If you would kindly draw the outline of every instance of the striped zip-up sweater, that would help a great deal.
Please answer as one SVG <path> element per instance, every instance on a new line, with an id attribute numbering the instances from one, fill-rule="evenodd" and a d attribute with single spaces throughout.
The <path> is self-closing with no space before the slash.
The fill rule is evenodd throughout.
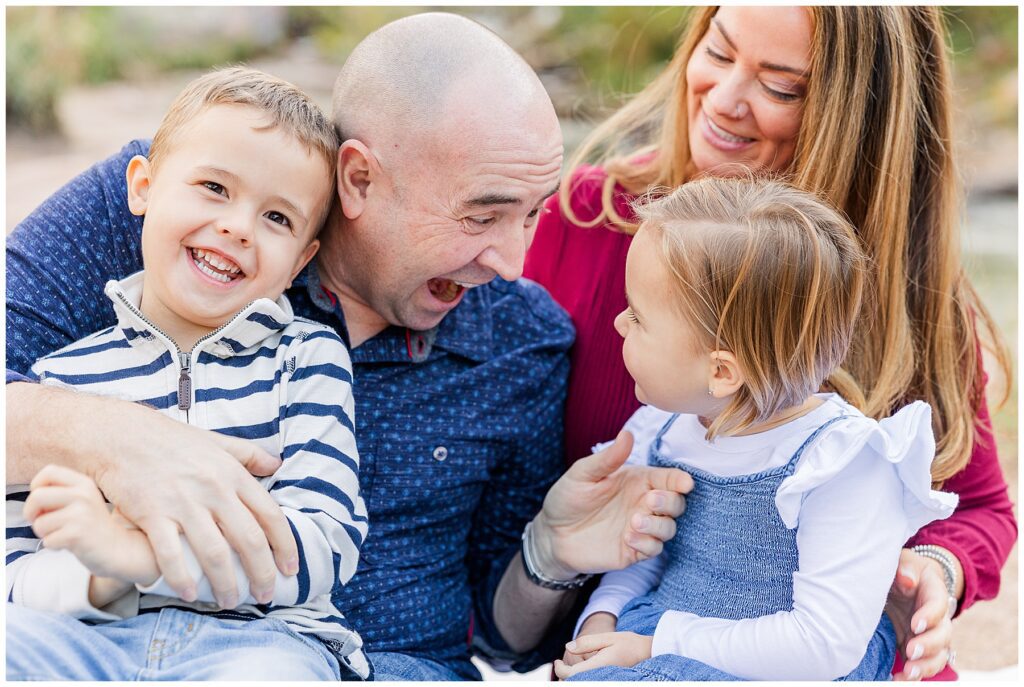
<path id="1" fill-rule="evenodd" d="M 369 673 L 360 638 L 331 601 L 332 594 L 353 576 L 367 528 L 366 506 L 359 494 L 357 449 L 354 434 L 351 364 L 348 350 L 334 331 L 324 325 L 294 316 L 287 298 L 256 300 L 185 353 L 141 314 L 142 271 L 120 282 L 110 281 L 105 289 L 116 310 L 118 323 L 38 360 L 31 373 L 44 383 L 145 403 L 182 422 L 252 441 L 284 462 L 274 475 L 260 479 L 285 513 L 299 548 L 299 573 L 291 578 L 278 574 L 272 603 L 260 606 L 248 592 L 248 582 L 237 555 L 234 560 L 242 605 L 231 611 L 217 611 L 210 587 L 184 537 L 181 541 L 194 578 L 198 580 L 199 601 L 191 604 L 175 597 L 162 578 L 135 596 L 99 610 L 88 603 L 89 571 L 68 552 L 44 549 L 21 514 L 27 485 L 7 487 L 7 589 L 10 602 L 93 620 L 113 620 L 170 604 L 224 617 L 274 617 L 297 631 L 316 635 L 363 677 Z"/>

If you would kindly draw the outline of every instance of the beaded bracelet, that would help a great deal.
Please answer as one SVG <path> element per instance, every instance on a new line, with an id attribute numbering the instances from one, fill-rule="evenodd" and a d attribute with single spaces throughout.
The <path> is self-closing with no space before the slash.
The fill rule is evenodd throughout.
<path id="1" fill-rule="evenodd" d="M 948 594 L 954 604 L 957 603 L 956 584 L 957 579 L 956 566 L 952 554 L 934 545 L 918 545 L 911 548 L 917 554 L 935 561 L 939 564 L 943 571 L 944 579 Z"/>

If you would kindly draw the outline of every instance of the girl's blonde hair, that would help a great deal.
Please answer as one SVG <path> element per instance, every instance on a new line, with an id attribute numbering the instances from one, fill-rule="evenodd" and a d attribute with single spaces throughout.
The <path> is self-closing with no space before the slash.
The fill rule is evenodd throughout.
<path id="1" fill-rule="evenodd" d="M 865 394 L 864 412 L 876 418 L 887 417 L 901 404 L 919 398 L 931 404 L 938 451 L 931 472 L 937 485 L 964 468 L 979 437 L 977 419 L 984 392 L 980 356 L 979 333 L 1009 380 L 1009 354 L 989 314 L 965 274 L 960 260 L 961 180 L 954 160 L 950 70 L 940 7 L 808 6 L 813 26 L 810 73 L 801 126 L 788 179 L 797 187 L 816 193 L 844 212 L 854 227 L 871 264 L 869 291 L 875 296 L 863 311 L 844 365 Z M 686 66 L 718 8 L 697 8 L 669 66 L 646 88 L 589 136 L 570 162 L 570 169 L 595 158 L 607 171 L 602 214 L 582 227 L 618 222 L 630 234 L 636 226 L 615 212 L 611 194 L 616 184 L 634 194 L 679 186 L 695 176 L 688 144 Z M 576 221 L 568 202 L 574 184 L 564 184 L 560 201 L 564 216 Z"/>
<path id="2" fill-rule="evenodd" d="M 656 233 L 664 261 L 671 273 L 682 315 L 693 327 L 704 350 L 732 352 L 744 376 L 744 384 L 708 429 L 708 440 L 719 434 L 735 434 L 786 409 L 804 403 L 840 367 L 850 344 L 861 303 L 865 274 L 865 259 L 852 227 L 839 213 L 810 194 L 777 181 L 707 177 L 685 184 L 670 194 L 648 203 L 633 204 L 644 231 Z M 842 383 L 842 393 L 855 402 L 864 402 L 856 386 Z"/>

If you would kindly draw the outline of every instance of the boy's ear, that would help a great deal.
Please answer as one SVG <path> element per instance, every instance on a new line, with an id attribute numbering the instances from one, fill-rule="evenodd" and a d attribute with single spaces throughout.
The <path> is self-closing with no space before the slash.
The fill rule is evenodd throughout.
<path id="1" fill-rule="evenodd" d="M 137 216 L 143 216 L 147 210 L 151 181 L 151 166 L 149 160 L 144 156 L 136 155 L 129 162 L 126 172 L 128 204 L 130 211 Z"/>
<path id="2" fill-rule="evenodd" d="M 295 268 L 289 279 L 288 288 L 290 288 L 293 281 L 315 255 L 321 245 L 319 239 L 313 239 L 300 255 Z"/>
<path id="3" fill-rule="evenodd" d="M 716 398 L 727 398 L 738 391 L 744 383 L 745 379 L 736 358 L 731 352 L 718 350 L 713 352 L 709 355 L 709 393 Z"/>
<path id="4" fill-rule="evenodd" d="M 371 184 L 380 178 L 381 170 L 378 160 L 365 144 L 355 139 L 349 139 L 342 143 L 338 151 L 337 170 L 337 191 L 342 211 L 347 219 L 356 219 L 365 211 L 367 195 Z"/>

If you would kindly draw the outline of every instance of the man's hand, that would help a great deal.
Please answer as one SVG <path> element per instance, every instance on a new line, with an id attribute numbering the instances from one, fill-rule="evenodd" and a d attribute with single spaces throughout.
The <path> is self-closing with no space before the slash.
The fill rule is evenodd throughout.
<path id="1" fill-rule="evenodd" d="M 897 635 L 898 646 L 906 662 L 902 672 L 894 677 L 895 680 L 917 680 L 933 676 L 944 668 L 951 656 L 952 625 L 951 618 L 955 610 L 955 600 L 950 599 L 941 567 L 936 561 L 919 555 L 910 549 L 902 549 L 896 578 L 890 591 L 886 609 Z"/>
<path id="2" fill-rule="evenodd" d="M 692 477 L 679 469 L 624 465 L 632 446 L 632 436 L 624 431 L 604 450 L 576 462 L 549 490 L 540 513 L 535 520 L 533 534 L 543 571 L 562 579 L 568 579 L 579 573 L 595 573 L 624 568 L 640 560 L 656 556 L 661 552 L 663 544 L 675 535 L 675 520 L 685 509 L 684 495 L 693 488 Z"/>
<path id="3" fill-rule="evenodd" d="M 611 632 L 581 636 L 566 645 L 566 655 L 573 655 L 581 659 L 571 666 L 567 661 L 559 660 L 554 661 L 554 672 L 559 679 L 565 679 L 582 672 L 605 666 L 631 667 L 651 657 L 653 637 L 629 632 Z"/>
<path id="4" fill-rule="evenodd" d="M 272 475 L 281 462 L 250 442 L 191 427 L 138 404 L 26 383 L 7 384 L 7 417 L 8 483 L 17 483 L 40 469 L 40 458 L 69 467 L 92 477 L 107 499 L 146 534 L 165 580 L 183 600 L 195 599 L 196 585 L 186 568 L 178 534 L 184 532 L 219 602 L 224 608 L 237 605 L 237 590 L 231 549 L 238 553 L 255 598 L 264 602 L 272 599 L 276 565 L 285 576 L 298 571 L 297 548 L 288 523 L 275 501 L 251 475 Z"/>
<path id="5" fill-rule="evenodd" d="M 121 512 L 147 534 L 166 582 L 184 599 L 195 598 L 195 583 L 187 571 L 178 536 L 183 531 L 208 580 L 220 606 L 231 609 L 239 603 L 231 551 L 237 552 L 249 578 L 253 596 L 263 604 L 272 600 L 275 578 L 275 564 L 287 576 L 298 572 L 297 550 L 291 530 L 280 508 L 248 471 L 271 474 L 281 464 L 250 442 L 190 427 L 153 413 L 145 432 L 130 433 L 118 447 L 120 455 L 135 455 L 131 469 L 126 465 L 97 474 L 97 484 Z M 144 437 L 149 451 L 137 445 Z"/>
<path id="6" fill-rule="evenodd" d="M 581 625 L 577 638 L 595 634 L 614 633 L 616 625 L 617 618 L 609 612 L 596 612 L 587 617 Z M 573 666 L 593 656 L 597 652 L 575 653 L 567 648 L 561 661 L 568 666 Z"/>
<path id="7" fill-rule="evenodd" d="M 92 479 L 68 468 L 50 465 L 39 472 L 30 485 L 30 494 L 24 505 L 24 516 L 47 549 L 67 549 L 96 576 L 135 584 L 150 585 L 160 576 L 146 537 L 137 531 L 130 531 L 109 511 L 106 503 Z"/>

